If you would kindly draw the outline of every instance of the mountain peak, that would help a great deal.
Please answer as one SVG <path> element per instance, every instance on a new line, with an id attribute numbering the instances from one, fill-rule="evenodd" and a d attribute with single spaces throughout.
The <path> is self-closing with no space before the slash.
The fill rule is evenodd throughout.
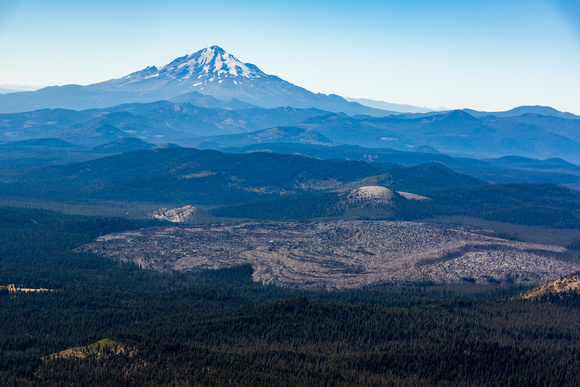
<path id="1" fill-rule="evenodd" d="M 479 121 L 477 118 L 467 112 L 463 110 L 453 110 L 443 114 L 440 117 L 441 120 L 452 121 L 459 121 L 457 120 L 475 122 Z"/>
<path id="2" fill-rule="evenodd" d="M 214 53 L 224 55 L 229 55 L 224 49 L 217 45 L 213 45 L 211 46 L 206 48 L 201 51 L 212 51 L 212 49 Z"/>
<path id="3" fill-rule="evenodd" d="M 169 64 L 161 68 L 158 72 L 159 76 L 169 76 L 183 80 L 190 79 L 195 82 L 197 80 L 202 82 L 208 79 L 212 81 L 222 81 L 228 78 L 260 78 L 266 75 L 254 65 L 248 63 L 244 63 L 215 44 L 214 46 L 208 47 L 186 56 L 178 58 Z"/>

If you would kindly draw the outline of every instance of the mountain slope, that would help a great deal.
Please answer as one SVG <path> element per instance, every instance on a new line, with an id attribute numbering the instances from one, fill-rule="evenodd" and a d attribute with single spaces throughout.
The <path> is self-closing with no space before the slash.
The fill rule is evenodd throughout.
<path id="1" fill-rule="evenodd" d="M 91 122 L 69 132 L 58 135 L 57 138 L 77 145 L 86 146 L 94 146 L 122 139 L 133 137 L 132 134 L 123 131 L 118 128 L 108 124 L 103 124 L 96 122 Z"/>
<path id="2" fill-rule="evenodd" d="M 580 192 L 562 187 L 548 184 L 492 184 L 487 185 L 431 190 L 428 196 L 441 206 L 438 210 L 441 216 L 458 215 L 470 216 L 502 222 L 534 226 L 546 226 L 556 228 L 566 228 L 580 230 Z"/>
<path id="3" fill-rule="evenodd" d="M 236 110 L 257 108 L 257 106 L 235 99 L 225 100 L 218 99 L 212 96 L 202 94 L 196 91 L 189 92 L 179 95 L 171 99 L 170 102 L 179 103 L 188 103 L 197 106 L 207 108 L 217 108 L 231 110 Z"/>
<path id="4" fill-rule="evenodd" d="M 40 139 L 35 139 L 11 142 L 4 144 L 0 144 L 0 151 L 19 150 L 26 150 L 32 148 L 58 148 L 62 149 L 67 148 L 80 148 L 70 143 L 59 139 L 53 138 L 38 138 Z"/>
<path id="5" fill-rule="evenodd" d="M 556 297 L 563 298 L 577 296 L 580 292 L 580 272 L 576 272 L 543 285 L 537 287 L 531 290 L 521 294 L 518 298 L 537 300 L 546 297 Z"/>
<path id="6" fill-rule="evenodd" d="M 495 126 L 502 126 L 507 129 L 508 128 L 530 126 L 541 129 L 548 132 L 566 137 L 577 142 L 580 142 L 580 119 L 564 118 L 557 116 L 542 115 L 531 113 L 527 113 L 522 115 L 510 117 L 501 117 L 489 116 L 481 117 L 480 119 L 490 125 Z"/>
<path id="7" fill-rule="evenodd" d="M 96 153 L 116 154 L 123 153 L 131 152 L 141 150 L 146 150 L 151 149 L 155 147 L 155 145 L 143 141 L 139 139 L 130 137 L 131 138 L 125 138 L 97 146 L 91 149 L 91 152 Z"/>
<path id="8" fill-rule="evenodd" d="M 255 144 L 276 142 L 282 143 L 318 144 L 327 146 L 332 145 L 332 141 L 328 138 L 315 131 L 301 128 L 291 127 L 273 127 L 275 128 L 266 129 L 249 133 L 219 136 L 201 137 L 185 145 L 197 148 L 208 149 L 218 149 L 229 147 L 237 147 Z"/>

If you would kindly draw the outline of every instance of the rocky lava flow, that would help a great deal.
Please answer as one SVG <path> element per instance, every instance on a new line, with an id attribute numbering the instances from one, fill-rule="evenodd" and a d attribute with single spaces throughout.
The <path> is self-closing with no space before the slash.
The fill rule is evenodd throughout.
<path id="1" fill-rule="evenodd" d="M 138 263 L 141 267 L 162 271 L 190 271 L 231 267 L 250 263 L 254 269 L 253 280 L 280 285 L 308 289 L 345 289 L 388 284 L 475 282 L 480 283 L 544 283 L 580 269 L 580 264 L 558 260 L 558 255 L 566 252 L 565 248 L 509 241 L 488 237 L 440 225 L 405 222 L 371 221 L 338 221 L 306 223 L 279 222 L 265 223 L 252 222 L 233 225 L 220 225 L 193 227 L 159 227 L 106 235 L 98 238 L 94 242 L 80 247 L 77 251 L 95 253 L 115 260 Z"/>

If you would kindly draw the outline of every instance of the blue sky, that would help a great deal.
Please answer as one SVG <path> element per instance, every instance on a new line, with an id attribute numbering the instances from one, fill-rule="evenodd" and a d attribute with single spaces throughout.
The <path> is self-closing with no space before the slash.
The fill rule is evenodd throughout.
<path id="1" fill-rule="evenodd" d="M 421 106 L 457 108 L 468 107 L 481 110 L 506 110 L 519 105 L 547 105 L 580 115 L 580 2 L 551 0 L 469 1 L 296 1 L 223 0 L 219 1 L 176 1 L 120 0 L 114 1 L 0 0 L 0 84 L 58 85 L 74 83 L 87 84 L 120 77 L 150 65 L 163 65 L 180 56 L 217 44 L 243 61 L 253 63 L 264 71 L 315 92 L 334 93 L 347 97 L 375 99 Z"/>

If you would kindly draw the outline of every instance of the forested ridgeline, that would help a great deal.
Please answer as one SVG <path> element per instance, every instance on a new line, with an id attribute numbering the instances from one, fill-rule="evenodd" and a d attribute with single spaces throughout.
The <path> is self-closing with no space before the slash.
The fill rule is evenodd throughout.
<path id="1" fill-rule="evenodd" d="M 549 184 L 490 184 L 474 186 L 446 188 L 437 188 L 420 192 L 432 200 L 406 200 L 396 197 L 392 202 L 385 205 L 378 204 L 366 207 L 360 206 L 345 209 L 340 200 L 345 196 L 337 193 L 328 193 L 304 196 L 292 196 L 213 209 L 212 214 L 217 216 L 277 220 L 342 219 L 372 219 L 405 220 L 428 219 L 443 216 L 467 216 L 506 223 L 553 228 L 580 229 L 580 193 L 570 189 Z"/>
<path id="2" fill-rule="evenodd" d="M 96 256 L 70 252 L 73 248 L 105 233 L 143 227 L 153 222 L 66 216 L 46 211 L 1 209 L 0 214 L 0 285 L 13 283 L 28 288 L 51 288 L 55 293 L 0 293 L 0 385 L 332 385 L 446 385 L 574 385 L 580 376 L 580 300 L 576 297 L 531 302 L 509 298 L 523 288 L 470 286 L 442 287 L 388 287 L 345 292 L 317 293 L 274 287 L 251 282 L 251 266 L 195 273 L 169 274 L 145 271 L 131 265 L 113 262 Z M 85 352 L 83 356 L 48 359 L 48 355 L 73 347 L 89 345 L 106 337 L 122 344 L 124 351 L 107 348 Z"/>

